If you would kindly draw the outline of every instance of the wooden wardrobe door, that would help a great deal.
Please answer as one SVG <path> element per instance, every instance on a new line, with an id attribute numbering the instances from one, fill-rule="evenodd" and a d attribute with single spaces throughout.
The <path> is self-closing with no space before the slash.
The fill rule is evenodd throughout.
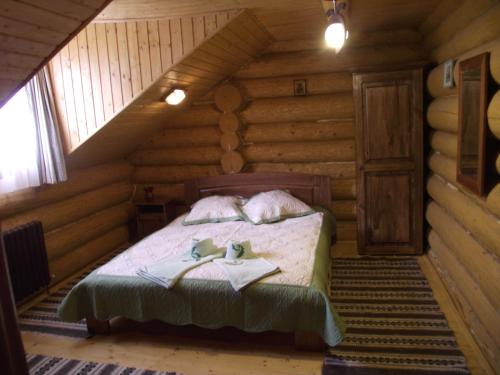
<path id="1" fill-rule="evenodd" d="M 364 73 L 354 74 L 354 90 L 356 113 L 357 183 L 358 187 L 357 202 L 358 224 L 358 246 L 360 253 L 379 254 L 414 254 L 422 252 L 423 232 L 423 167 L 422 74 L 421 70 L 412 70 L 383 73 Z"/>

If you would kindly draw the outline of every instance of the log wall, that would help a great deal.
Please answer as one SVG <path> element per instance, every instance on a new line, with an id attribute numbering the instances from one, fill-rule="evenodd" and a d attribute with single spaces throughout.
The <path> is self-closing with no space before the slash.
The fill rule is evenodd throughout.
<path id="1" fill-rule="evenodd" d="M 239 133 L 243 144 L 239 150 L 246 162 L 245 172 L 286 171 L 329 175 L 332 183 L 332 209 L 338 219 L 338 241 L 353 243 L 356 238 L 356 202 L 354 139 L 354 118 L 352 76 L 349 69 L 354 67 L 423 60 L 422 47 L 415 45 L 400 44 L 389 47 L 385 45 L 347 48 L 339 55 L 319 50 L 272 52 L 261 56 L 237 72 L 230 82 L 240 89 L 245 99 L 239 114 L 244 129 Z M 154 185 L 156 194 L 183 199 L 182 183 L 191 178 L 221 174 L 220 160 L 222 152 L 219 142 L 222 134 L 217 125 L 221 114 L 213 103 L 213 92 L 201 101 L 166 124 L 164 130 L 147 141 L 129 158 L 136 167 L 133 176 L 133 181 L 141 192 L 143 185 Z M 294 96 L 294 81 L 298 79 L 305 79 L 307 83 L 307 96 Z"/>
<path id="2" fill-rule="evenodd" d="M 55 284 L 79 270 L 89 263 L 108 253 L 128 241 L 128 222 L 133 213 L 133 207 L 130 201 L 133 189 L 129 179 L 133 168 L 126 162 L 117 162 L 69 172 L 69 178 L 66 182 L 55 185 L 47 185 L 39 188 L 29 189 L 0 196 L 0 219 L 2 231 L 33 220 L 40 220 L 43 225 L 51 273 L 56 277 L 51 282 Z"/>
<path id="3" fill-rule="evenodd" d="M 485 199 L 474 195 L 456 181 L 457 136 L 458 126 L 458 98 L 456 89 L 445 89 L 441 88 L 443 69 L 442 63 L 432 70 L 428 77 L 427 88 L 433 99 L 427 109 L 427 121 L 432 130 L 430 133 L 428 163 L 430 174 L 427 181 L 427 191 L 431 199 L 426 209 L 426 218 L 431 228 L 428 238 L 430 249 L 427 255 L 441 276 L 460 313 L 491 367 L 500 373 L 500 333 L 498 329 L 500 318 L 499 288 L 500 282 L 500 184 L 490 191 Z M 467 1 L 454 12 L 462 21 L 448 17 L 427 38 L 426 43 L 434 48 L 431 55 L 440 63 L 449 58 L 461 60 L 486 51 L 491 52 L 491 77 L 500 84 L 500 30 L 497 23 L 500 6 L 495 1 Z M 490 129 L 500 139 L 498 121 L 500 110 L 500 90 L 489 103 L 488 117 Z M 466 10 L 482 7 L 483 13 L 474 14 Z"/>

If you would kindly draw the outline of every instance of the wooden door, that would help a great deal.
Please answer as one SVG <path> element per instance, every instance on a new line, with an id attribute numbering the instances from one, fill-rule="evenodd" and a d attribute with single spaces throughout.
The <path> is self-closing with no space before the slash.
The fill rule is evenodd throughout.
<path id="1" fill-rule="evenodd" d="M 422 252 L 423 234 L 423 167 L 422 70 L 411 70 L 382 73 L 364 73 L 354 74 L 354 91 L 356 111 L 356 132 L 357 176 L 358 247 L 361 253 L 376 254 L 416 254 Z"/>

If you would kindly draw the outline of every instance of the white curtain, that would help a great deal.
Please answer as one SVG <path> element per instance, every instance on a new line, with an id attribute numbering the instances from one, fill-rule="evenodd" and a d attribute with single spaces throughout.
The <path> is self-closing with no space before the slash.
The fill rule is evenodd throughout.
<path id="1" fill-rule="evenodd" d="M 6 193 L 30 187 L 38 186 L 45 183 L 54 183 L 66 180 L 66 173 L 63 154 L 57 126 L 56 118 L 46 71 L 42 70 L 22 89 L 0 109 L 0 193 Z"/>

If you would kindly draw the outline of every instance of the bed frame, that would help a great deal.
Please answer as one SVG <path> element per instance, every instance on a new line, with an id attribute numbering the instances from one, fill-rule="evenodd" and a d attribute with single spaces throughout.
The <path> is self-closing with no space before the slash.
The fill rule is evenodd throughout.
<path id="1" fill-rule="evenodd" d="M 330 178 L 327 176 L 292 173 L 241 173 L 243 174 L 224 175 L 201 178 L 189 181 L 185 183 L 185 191 L 186 203 L 190 205 L 204 197 L 217 194 L 224 195 L 239 195 L 245 197 L 249 197 L 259 192 L 281 189 L 287 190 L 293 195 L 310 205 L 317 205 L 329 208 L 331 201 Z"/>
<path id="2" fill-rule="evenodd" d="M 186 202 L 189 206 L 204 197 L 212 195 L 239 195 L 245 197 L 250 197 L 256 193 L 278 189 L 283 189 L 310 205 L 317 205 L 329 208 L 331 200 L 330 178 L 326 176 L 291 173 L 243 173 L 239 174 L 205 177 L 185 182 L 185 192 Z M 325 345 L 319 334 L 311 332 L 295 332 L 295 345 L 298 349 L 307 350 L 322 350 Z M 86 318 L 87 329 L 90 334 L 107 334 L 111 332 L 109 320 L 98 320 L 91 316 Z"/>

